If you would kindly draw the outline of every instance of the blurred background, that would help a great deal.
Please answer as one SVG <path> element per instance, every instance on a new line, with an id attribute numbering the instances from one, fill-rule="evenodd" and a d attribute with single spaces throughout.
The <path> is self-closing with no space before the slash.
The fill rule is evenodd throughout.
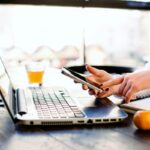
<path id="1" fill-rule="evenodd" d="M 142 10 L 121 9 L 103 8 L 70 7 L 36 5 L 0 5 L 0 55 L 6 60 L 8 67 L 23 65 L 31 61 L 40 61 L 45 62 L 48 66 L 53 67 L 60 68 L 64 66 L 74 66 L 86 64 L 97 65 L 107 65 L 139 67 L 144 65 L 146 61 L 150 59 L 150 12 Z"/>

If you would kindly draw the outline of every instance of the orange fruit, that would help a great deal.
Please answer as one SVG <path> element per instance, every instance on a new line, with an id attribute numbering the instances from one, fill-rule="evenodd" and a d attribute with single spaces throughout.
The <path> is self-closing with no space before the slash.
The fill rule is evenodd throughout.
<path id="1" fill-rule="evenodd" d="M 134 124 L 138 127 L 137 128 L 144 130 L 150 130 L 150 110 L 148 111 L 137 111 L 134 115 L 133 120 Z"/>

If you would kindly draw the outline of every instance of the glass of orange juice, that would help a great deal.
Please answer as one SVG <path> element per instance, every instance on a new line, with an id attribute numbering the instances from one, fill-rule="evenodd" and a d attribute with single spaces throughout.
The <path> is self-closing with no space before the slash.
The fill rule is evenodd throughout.
<path id="1" fill-rule="evenodd" d="M 29 84 L 33 86 L 41 86 L 43 81 L 43 78 L 45 70 L 45 65 L 39 62 L 32 62 L 28 64 L 27 63 L 26 68 L 28 78 Z"/>

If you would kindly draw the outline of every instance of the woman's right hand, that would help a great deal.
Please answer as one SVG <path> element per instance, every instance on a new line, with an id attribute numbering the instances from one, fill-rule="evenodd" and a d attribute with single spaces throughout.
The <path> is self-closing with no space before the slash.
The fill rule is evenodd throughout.
<path id="1" fill-rule="evenodd" d="M 87 72 L 88 70 L 89 72 L 91 74 L 86 76 L 87 81 L 96 86 L 99 88 L 101 88 L 101 86 L 103 83 L 104 82 L 108 81 L 113 79 L 113 76 L 109 73 L 103 70 L 100 70 L 88 65 L 86 65 Z M 109 96 L 113 94 L 119 95 L 118 94 L 119 85 L 117 85 L 107 88 L 103 89 L 103 91 L 104 92 L 100 93 L 98 91 L 90 89 L 89 87 L 88 89 L 88 86 L 84 84 L 83 86 L 82 84 L 82 88 L 85 90 L 88 90 L 90 95 L 95 95 L 95 96 L 100 98 Z"/>

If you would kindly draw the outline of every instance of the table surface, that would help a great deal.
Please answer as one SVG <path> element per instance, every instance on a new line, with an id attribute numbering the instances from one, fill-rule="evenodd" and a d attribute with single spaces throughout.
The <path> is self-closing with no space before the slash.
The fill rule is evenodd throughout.
<path id="1" fill-rule="evenodd" d="M 15 126 L 9 116 L 5 108 L 0 108 L 0 121 L 1 119 L 0 128 L 0 150 L 29 150 L 27 149 L 34 150 L 56 150 L 54 149 L 63 150 L 78 150 L 82 149 L 91 150 L 91 149 L 96 150 L 102 149 L 103 150 L 129 150 L 127 149 L 136 150 L 149 150 L 150 144 L 150 131 L 145 131 L 137 130 L 135 126 L 133 125 L 132 120 L 132 115 L 125 121 L 121 123 L 117 124 L 96 125 L 72 126 L 44 126 L 46 127 L 37 126 L 33 127 Z"/>
<path id="2" fill-rule="evenodd" d="M 132 121 L 132 114 L 124 121 L 120 123 L 111 124 L 95 125 L 87 125 L 57 126 L 37 126 L 31 127 L 14 125 L 5 108 L 0 106 L 0 150 L 20 150 L 18 149 L 25 150 L 56 150 L 54 149 L 62 150 L 60 149 L 67 150 L 72 150 L 70 149 L 77 150 L 83 149 L 89 150 L 93 149 L 94 150 L 120 150 L 118 149 L 125 150 L 150 150 L 150 131 L 146 131 L 138 130 L 134 125 Z M 69 84 L 69 89 L 74 90 L 80 85 L 74 85 L 71 80 L 65 78 L 60 75 L 57 81 L 59 81 L 59 85 L 63 85 L 64 81 Z M 47 83 L 52 85 L 57 84 L 52 82 L 56 76 L 53 76 L 52 73 L 46 75 L 51 79 Z M 74 96 L 79 97 L 83 96 L 83 97 L 87 96 L 86 94 L 81 92 L 83 90 L 74 92 Z"/>

